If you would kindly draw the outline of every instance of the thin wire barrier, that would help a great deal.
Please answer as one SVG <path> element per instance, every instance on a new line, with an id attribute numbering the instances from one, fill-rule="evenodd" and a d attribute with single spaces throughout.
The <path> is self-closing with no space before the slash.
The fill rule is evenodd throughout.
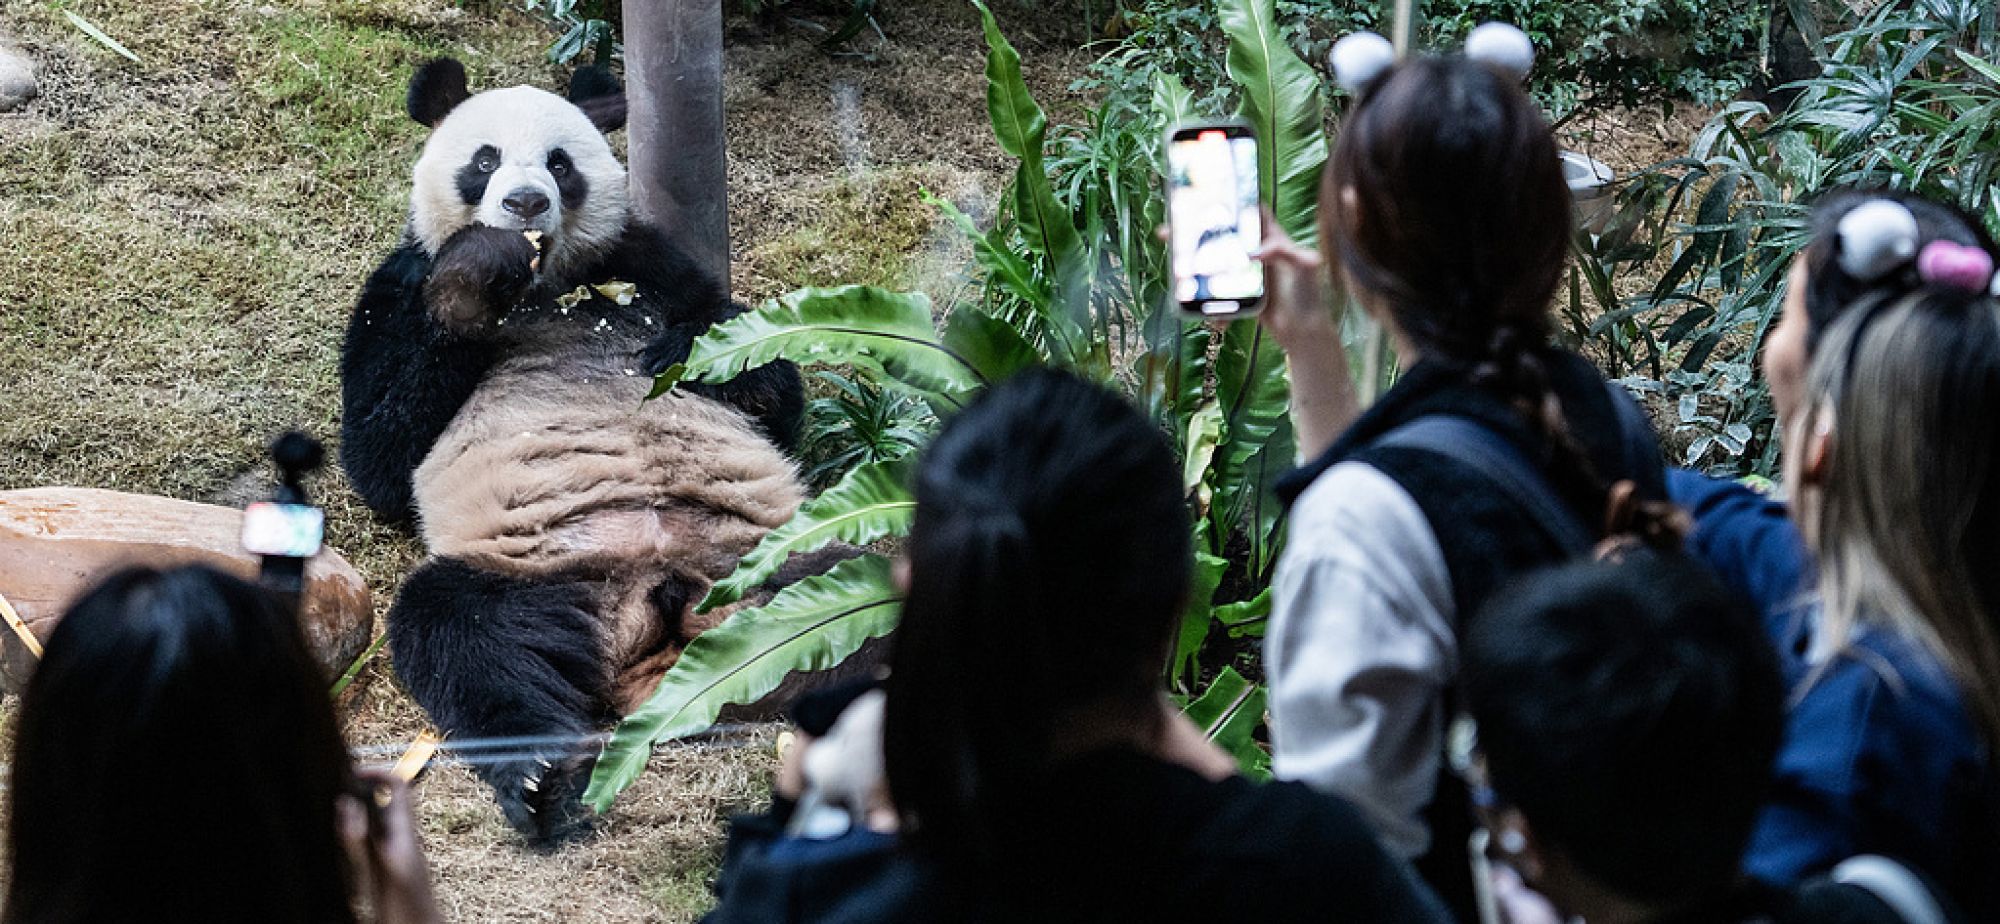
<path id="1" fill-rule="evenodd" d="M 557 756 L 581 756 L 599 751 L 611 737 L 609 732 L 574 736 L 518 736 L 455 740 L 447 739 L 436 747 L 430 763 L 472 767 L 530 760 L 544 760 Z M 770 726 L 750 723 L 730 723 L 715 726 L 707 731 L 668 741 L 654 743 L 652 750 L 656 753 L 679 750 L 735 750 L 757 746 Z M 360 745 L 349 750 L 358 766 L 372 770 L 390 770 L 413 749 L 412 744 Z"/>

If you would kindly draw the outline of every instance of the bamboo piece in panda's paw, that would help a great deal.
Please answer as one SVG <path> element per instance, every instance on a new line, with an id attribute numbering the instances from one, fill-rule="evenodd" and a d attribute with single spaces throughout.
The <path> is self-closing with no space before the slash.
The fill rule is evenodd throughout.
<path id="1" fill-rule="evenodd" d="M 543 247 L 542 240 L 544 231 L 530 229 L 522 232 L 523 235 L 535 249 L 536 255 L 531 261 L 529 265 L 531 272 L 539 272 Z"/>

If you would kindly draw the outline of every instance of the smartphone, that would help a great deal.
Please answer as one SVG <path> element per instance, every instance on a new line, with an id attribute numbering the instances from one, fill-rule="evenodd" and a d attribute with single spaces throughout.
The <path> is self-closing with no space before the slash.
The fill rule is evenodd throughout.
<path id="1" fill-rule="evenodd" d="M 1174 298 L 1184 314 L 1208 318 L 1247 316 L 1261 308 L 1264 279 L 1262 264 L 1252 256 L 1262 246 L 1257 141 L 1248 125 L 1224 122 L 1180 125 L 1169 130 L 1166 151 L 1168 239 Z"/>
<path id="2" fill-rule="evenodd" d="M 310 558 L 320 550 L 324 532 L 324 513 L 318 508 L 306 505 L 259 502 L 245 507 L 242 524 L 241 542 L 245 550 L 257 555 Z"/>

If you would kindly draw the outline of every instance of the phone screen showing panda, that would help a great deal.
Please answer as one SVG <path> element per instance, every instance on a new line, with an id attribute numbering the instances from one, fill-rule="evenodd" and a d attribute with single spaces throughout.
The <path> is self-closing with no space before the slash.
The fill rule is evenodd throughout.
<path id="1" fill-rule="evenodd" d="M 1171 132 L 1167 149 L 1167 176 L 1170 261 L 1176 301 L 1184 312 L 1205 317 L 1225 317 L 1253 313 L 1263 298 L 1263 268 L 1253 255 L 1261 244 L 1257 143 L 1247 127 L 1233 125 L 1185 126 Z"/>

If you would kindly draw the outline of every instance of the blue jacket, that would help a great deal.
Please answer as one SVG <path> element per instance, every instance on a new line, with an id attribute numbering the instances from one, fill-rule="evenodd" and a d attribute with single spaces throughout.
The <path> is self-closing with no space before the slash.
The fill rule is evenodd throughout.
<path id="1" fill-rule="evenodd" d="M 1861 852 L 1887 855 L 1925 872 L 1977 921 L 2000 920 L 2000 783 L 1991 754 L 1962 697 L 1959 686 L 1919 643 L 1883 629 L 1863 629 L 1844 651 L 1834 655 L 1798 688 L 1787 721 L 1786 738 L 1777 759 L 1772 794 L 1758 821 L 1744 862 L 1748 873 L 1770 883 L 1793 883 Z M 1815 619 L 1800 619 L 1797 642 L 1809 641 Z"/>
<path id="2" fill-rule="evenodd" d="M 1779 653 L 1788 683 L 1796 684 L 1803 676 L 1803 650 L 1792 649 L 1801 602 L 1809 596 L 1816 569 L 1784 503 L 1737 481 L 1716 478 L 1683 469 L 1669 468 L 1666 475 L 1669 498 L 1689 513 L 1695 523 L 1688 539 L 1688 552 L 1707 564 L 1727 585 L 1752 602 L 1764 620 L 1766 631 L 1780 647 Z"/>
<path id="3" fill-rule="evenodd" d="M 1815 567 L 1783 503 L 1735 482 L 1670 468 L 1668 494 L 1695 519 L 1688 550 L 1757 605 L 1794 693 L 1770 799 L 1759 820 L 1744 861 L 1752 876 L 1776 884 L 1796 883 L 1858 853 L 1894 856 L 1924 871 L 1978 920 L 2000 920 L 2000 774 L 1957 684 L 1919 643 L 1884 630 L 1862 630 L 1845 651 L 1816 666 L 1806 659 L 1818 615 L 1809 598 Z"/>

